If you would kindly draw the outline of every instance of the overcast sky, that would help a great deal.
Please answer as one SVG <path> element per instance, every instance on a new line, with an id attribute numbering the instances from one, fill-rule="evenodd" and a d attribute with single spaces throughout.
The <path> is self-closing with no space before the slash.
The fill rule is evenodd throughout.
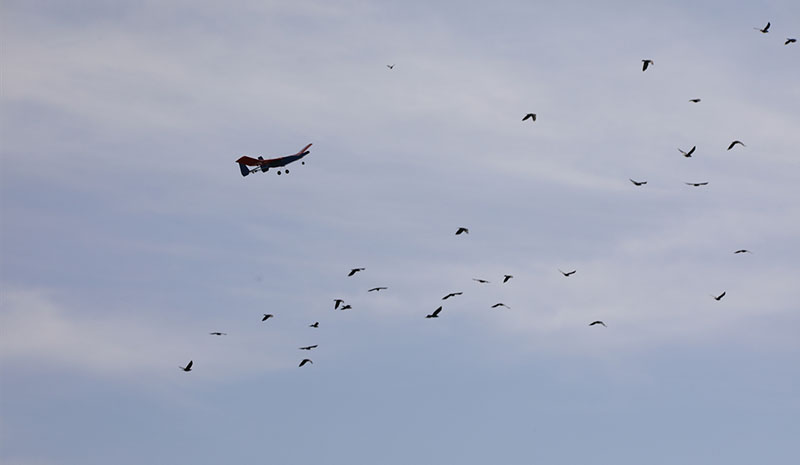
<path id="1" fill-rule="evenodd" d="M 786 38 L 800 38 L 800 4 L 794 0 L 738 2 L 518 2 L 3 1 L 0 10 L 0 462 L 11 465 L 188 463 L 373 464 L 708 464 L 799 463 L 800 339 L 800 43 L 784 45 Z M 234 161 L 242 155 L 273 157 L 294 153 L 311 142 L 311 154 L 280 177 L 272 170 L 242 178 Z M 347 312 L 333 310 L 336 297 L 353 305 Z M 441 304 L 439 319 L 423 318 Z M 193 359 L 192 372 L 178 370 Z M 644 73 L 642 59 L 655 61 Z"/>

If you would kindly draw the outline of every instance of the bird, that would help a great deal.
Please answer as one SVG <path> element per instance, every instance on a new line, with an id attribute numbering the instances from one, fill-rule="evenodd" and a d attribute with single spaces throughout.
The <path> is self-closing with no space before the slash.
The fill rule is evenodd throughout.
<path id="1" fill-rule="evenodd" d="M 718 296 L 712 296 L 716 301 L 720 301 L 726 294 L 726 292 L 724 291 Z"/>
<path id="2" fill-rule="evenodd" d="M 313 361 L 309 359 L 304 359 L 300 362 L 299 367 L 301 367 L 305 365 L 305 364 L 309 363 L 313 364 Z"/>
<path id="3" fill-rule="evenodd" d="M 347 310 L 352 308 L 352 306 L 348 304 L 344 305 L 343 305 L 340 310 L 342 311 Z"/>
<path id="4" fill-rule="evenodd" d="M 388 67 L 386 68 L 393 69 L 394 65 L 395 64 L 390 64 L 392 65 L 385 65 Z"/>
<path id="5" fill-rule="evenodd" d="M 784 44 L 784 45 L 788 45 L 788 44 L 797 42 L 797 39 L 791 38 L 787 38 Z"/>
<path id="6" fill-rule="evenodd" d="M 186 372 L 187 372 L 191 371 L 193 363 L 193 362 L 191 359 L 185 367 L 178 367 L 181 369 Z"/>
<path id="7" fill-rule="evenodd" d="M 262 322 L 265 321 L 270 318 L 274 317 L 274 315 L 272 314 L 263 314 Z"/>
<path id="8" fill-rule="evenodd" d="M 689 102 L 693 103 L 697 103 L 701 102 L 701 99 L 699 98 L 692 98 L 694 99 L 690 99 Z"/>
<path id="9" fill-rule="evenodd" d="M 456 296 L 461 295 L 464 293 L 462 292 L 453 292 L 455 293 L 450 293 L 442 298 L 442 300 L 447 300 L 448 298 Z"/>
<path id="10" fill-rule="evenodd" d="M 498 303 L 493 305 L 492 304 L 491 308 L 504 307 L 510 309 L 510 307 L 503 303 Z"/>
<path id="11" fill-rule="evenodd" d="M 312 345 L 298 348 L 301 350 L 310 350 L 315 348 L 319 346 L 315 344 L 316 345 Z"/>
<path id="12" fill-rule="evenodd" d="M 363 271 L 366 269 L 364 268 L 354 268 L 353 270 L 352 268 L 347 277 L 355 275 L 358 272 Z"/>
<path id="13" fill-rule="evenodd" d="M 687 182 L 684 184 L 696 187 L 703 186 L 708 184 L 708 182 L 693 183 Z"/>
<path id="14" fill-rule="evenodd" d="M 438 314 L 441 312 L 442 308 L 442 306 L 440 306 L 430 314 L 425 317 L 426 318 L 438 318 Z"/>
<path id="15" fill-rule="evenodd" d="M 642 71 L 646 71 L 649 65 L 654 65 L 654 64 L 653 60 L 648 59 L 645 59 L 641 60 L 643 63 Z"/>
<path id="16" fill-rule="evenodd" d="M 738 140 L 734 140 L 728 147 L 727 150 L 731 150 L 736 144 L 743 145 L 741 146 L 746 147 L 746 145 L 742 143 L 742 142 Z"/>
<path id="17" fill-rule="evenodd" d="M 636 181 L 632 179 L 629 178 L 630 181 L 636 186 L 641 186 L 647 184 L 647 181 Z"/>
<path id="18" fill-rule="evenodd" d="M 589 326 L 598 325 L 598 324 L 603 326 L 606 327 L 606 325 L 603 321 L 597 320 L 589 324 Z"/>
<path id="19" fill-rule="evenodd" d="M 691 157 L 695 150 L 696 150 L 696 146 L 694 146 L 687 152 L 686 152 L 680 149 L 681 148 L 677 149 L 685 156 L 683 157 Z"/>
<path id="20" fill-rule="evenodd" d="M 376 288 L 369 289 L 368 292 L 370 292 L 384 290 L 389 289 L 386 287 L 374 287 Z"/>
<path id="21" fill-rule="evenodd" d="M 319 326 L 319 322 L 315 322 L 315 323 L 309 325 L 309 327 L 316 328 L 320 327 Z"/>
<path id="22" fill-rule="evenodd" d="M 566 277 L 568 277 L 575 273 L 576 273 L 577 270 L 574 270 L 569 272 L 565 272 L 559 269 L 558 271 L 559 271 Z"/>
<path id="23" fill-rule="evenodd" d="M 474 278 L 473 277 L 473 281 L 475 281 L 479 283 L 486 284 L 486 283 L 490 283 L 490 281 L 482 279 Z"/>
<path id="24" fill-rule="evenodd" d="M 503 283 L 505 283 L 514 277 L 512 276 L 514 275 L 504 275 Z"/>
<path id="25" fill-rule="evenodd" d="M 749 253 L 753 253 L 749 250 L 745 249 L 740 249 L 733 252 L 734 254 Z"/>
<path id="26" fill-rule="evenodd" d="M 334 299 L 335 305 L 334 309 L 338 309 L 339 306 L 344 302 L 343 299 Z"/>
<path id="27" fill-rule="evenodd" d="M 463 233 L 469 234 L 469 229 L 464 227 L 459 227 L 455 234 L 456 235 L 460 235 Z"/>
<path id="28" fill-rule="evenodd" d="M 771 25 L 769 21 L 764 28 L 760 29 L 756 27 L 757 28 L 753 28 L 763 33 L 768 33 L 769 31 L 770 25 Z"/>
<path id="29" fill-rule="evenodd" d="M 222 336 L 227 335 L 227 333 L 221 332 L 211 332 L 208 334 L 218 336 Z"/>
<path id="30" fill-rule="evenodd" d="M 522 120 L 522 121 L 526 121 L 527 119 L 531 119 L 533 123 L 534 122 L 536 121 L 536 114 L 534 113 L 530 113 L 526 114 Z"/>

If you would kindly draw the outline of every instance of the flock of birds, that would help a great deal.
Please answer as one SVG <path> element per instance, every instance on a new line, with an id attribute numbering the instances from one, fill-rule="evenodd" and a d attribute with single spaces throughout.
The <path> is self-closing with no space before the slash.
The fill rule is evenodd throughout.
<path id="1" fill-rule="evenodd" d="M 343 299 L 337 298 L 334 301 L 334 310 L 344 311 L 352 309 L 351 305 L 346 303 Z M 443 305 L 439 305 L 435 310 L 425 316 L 426 320 L 438 318 L 443 309 Z M 677 150 L 686 158 L 691 158 L 698 147 L 694 146 L 685 151 L 680 148 Z M 649 67 L 654 66 L 654 61 L 650 59 L 642 59 L 642 72 L 646 71 Z M 352 277 L 361 272 L 366 271 L 365 267 L 353 268 L 347 273 L 347 277 Z M 537 118 L 536 113 L 528 113 L 522 118 L 523 122 L 527 121 L 536 122 Z M 451 298 L 463 295 L 462 291 L 447 293 L 441 300 L 445 301 Z M 731 150 L 737 145 L 747 147 L 741 140 L 734 140 L 728 145 L 727 150 Z M 708 181 L 701 182 L 685 182 L 687 186 L 698 187 L 709 185 Z M 763 28 L 754 27 L 754 29 L 764 34 L 768 33 L 772 23 L 768 22 Z M 186 365 L 178 367 L 185 372 L 191 372 L 194 360 L 190 360 Z M 469 229 L 465 227 L 458 227 L 454 235 L 469 234 Z M 557 269 L 563 276 L 568 278 L 575 274 L 577 270 L 565 271 Z M 601 320 L 591 321 L 588 326 L 600 326 L 607 327 L 606 323 Z M 378 292 L 389 289 L 385 286 L 379 286 L 368 289 L 367 292 Z M 724 291 L 717 295 L 710 295 L 716 301 L 721 301 L 728 293 Z M 303 358 L 297 367 L 302 367 L 308 364 L 314 364 L 310 358 Z M 639 181 L 629 178 L 630 182 L 639 187 L 646 185 L 648 181 Z M 299 347 L 299 350 L 310 351 L 317 348 L 317 344 Z M 503 302 L 499 302 L 491 306 L 491 308 L 511 308 Z M 503 285 L 515 276 L 509 274 L 505 274 L 502 281 Z M 474 281 L 480 284 L 487 284 L 491 282 L 481 278 L 473 278 Z M 272 314 L 263 314 L 261 321 L 265 322 L 275 316 Z M 733 254 L 753 253 L 747 249 L 737 249 Z M 215 331 L 208 334 L 214 336 L 227 336 L 225 332 Z M 794 38 L 785 38 L 784 46 L 798 41 Z M 696 104 L 701 102 L 701 98 L 693 98 L 688 101 Z M 312 328 L 319 328 L 319 321 L 307 325 Z M 389 70 L 394 70 L 395 64 L 386 65 Z"/>

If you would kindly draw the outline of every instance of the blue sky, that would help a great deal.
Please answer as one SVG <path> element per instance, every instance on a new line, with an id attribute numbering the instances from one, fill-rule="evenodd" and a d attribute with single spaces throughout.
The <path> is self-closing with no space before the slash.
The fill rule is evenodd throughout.
<path id="1" fill-rule="evenodd" d="M 800 35 L 800 6 L 791 1 L 729 2 L 569 2 L 432 3 L 346 2 L 5 2 L 0 7 L 0 141 L 0 461 L 13 465 L 181 463 L 385 464 L 484 463 L 750 464 L 798 462 L 798 369 L 800 196 L 800 45 L 782 43 Z M 243 154 L 270 157 L 292 153 L 313 142 L 304 166 L 293 165 L 289 176 L 269 172 L 242 178 L 234 161 Z M 354 309 L 334 312 L 334 298 L 344 298 Z M 438 321 L 423 317 L 443 303 Z M 442 303 L 441 296 L 457 290 L 465 294 Z M 538 113 L 536 123 L 520 121 L 527 112 Z M 470 235 L 453 236 L 459 226 L 470 227 Z M 690 160 L 677 152 L 698 146 Z M 752 29 L 772 22 L 768 35 Z M 734 138 L 747 145 L 725 150 Z M 177 369 L 192 359 L 191 374 Z M 642 58 L 656 63 L 642 73 Z M 367 270 L 347 278 L 353 266 Z M 318 343 L 310 354 L 297 348 Z M 628 178 L 649 181 L 635 188 Z M 578 270 L 566 279 L 557 270 Z M 599 318 L 609 327 L 587 326 Z M 307 356 L 314 365 L 296 367 Z"/>

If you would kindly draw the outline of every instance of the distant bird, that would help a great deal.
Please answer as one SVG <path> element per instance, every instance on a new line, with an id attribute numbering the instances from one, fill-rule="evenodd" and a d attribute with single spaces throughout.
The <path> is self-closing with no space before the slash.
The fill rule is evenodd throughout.
<path id="1" fill-rule="evenodd" d="M 636 181 L 632 179 L 629 178 L 630 181 L 636 186 L 641 186 L 647 184 L 647 181 Z"/>
<path id="2" fill-rule="evenodd" d="M 340 310 L 342 311 L 347 310 L 352 308 L 352 306 L 348 304 L 344 305 L 343 305 Z"/>
<path id="3" fill-rule="evenodd" d="M 606 327 L 606 325 L 603 321 L 597 320 L 589 324 L 589 326 L 597 325 L 601 325 L 605 327 Z"/>
<path id="4" fill-rule="evenodd" d="M 504 307 L 510 309 L 510 307 L 503 303 L 498 303 L 493 305 L 492 304 L 491 308 Z"/>
<path id="5" fill-rule="evenodd" d="M 536 114 L 534 113 L 527 113 L 522 120 L 523 121 L 530 119 L 534 122 L 536 121 Z"/>
<path id="6" fill-rule="evenodd" d="M 389 289 L 386 287 L 374 287 L 376 288 L 369 289 L 368 292 L 370 292 L 384 290 Z"/>
<path id="7" fill-rule="evenodd" d="M 181 369 L 186 372 L 187 372 L 191 371 L 193 363 L 193 362 L 191 359 L 190 362 L 184 367 L 178 367 Z"/>
<path id="8" fill-rule="evenodd" d="M 512 276 L 514 275 L 504 275 L 503 283 L 505 283 L 514 277 Z"/>
<path id="9" fill-rule="evenodd" d="M 425 317 L 426 318 L 438 318 L 438 314 L 442 311 L 442 306 L 440 306 L 430 314 Z"/>
<path id="10" fill-rule="evenodd" d="M 319 322 L 315 322 L 315 323 L 309 325 L 309 327 L 316 328 L 320 327 L 319 326 Z"/>
<path id="11" fill-rule="evenodd" d="M 393 69 L 394 65 L 394 64 L 390 65 L 385 65 L 388 67 L 386 68 Z"/>
<path id="12" fill-rule="evenodd" d="M 784 44 L 784 45 L 788 45 L 788 44 L 797 42 L 797 39 L 791 38 L 787 38 Z"/>
<path id="13" fill-rule="evenodd" d="M 303 359 L 299 365 L 299 367 L 301 367 L 308 363 L 314 364 L 313 363 L 313 361 L 309 359 Z"/>
<path id="14" fill-rule="evenodd" d="M 763 33 L 767 33 L 769 32 L 770 24 L 771 26 L 770 22 L 768 22 L 765 27 L 761 29 L 757 28 L 753 28 Z"/>
<path id="15" fill-rule="evenodd" d="M 448 298 L 456 296 L 461 295 L 464 293 L 462 292 L 456 292 L 454 293 L 450 293 L 442 298 L 442 300 L 447 300 Z"/>
<path id="16" fill-rule="evenodd" d="M 339 306 L 344 302 L 343 299 L 334 299 L 335 305 L 334 309 L 338 309 Z"/>
<path id="17" fill-rule="evenodd" d="M 654 64 L 653 60 L 648 59 L 645 59 L 641 60 L 643 63 L 642 71 L 646 71 L 649 65 L 654 65 Z"/>
<path id="18" fill-rule="evenodd" d="M 347 277 L 355 275 L 358 272 L 363 271 L 366 269 L 364 268 L 354 268 L 353 270 L 352 268 Z"/>
<path id="19" fill-rule="evenodd" d="M 752 253 L 752 252 L 746 249 L 740 249 L 733 252 L 735 254 L 748 253 Z"/>
<path id="20" fill-rule="evenodd" d="M 490 283 L 490 281 L 483 279 L 473 278 L 473 281 L 475 281 L 479 283 L 486 284 L 486 283 Z"/>
<path id="21" fill-rule="evenodd" d="M 308 346 L 298 348 L 301 350 L 310 350 L 315 348 L 319 346 L 317 345 L 312 345 Z"/>
<path id="22" fill-rule="evenodd" d="M 268 320 L 269 318 L 273 318 L 275 316 L 272 314 L 263 314 L 262 322 Z"/>
<path id="23" fill-rule="evenodd" d="M 685 156 L 683 157 L 691 157 L 695 150 L 696 150 L 696 146 L 694 146 L 687 152 L 686 152 L 680 149 L 681 148 L 677 149 Z"/>
<path id="24" fill-rule="evenodd" d="M 741 146 L 746 147 L 746 145 L 742 143 L 742 142 L 738 140 L 734 140 L 728 147 L 727 150 L 731 150 L 736 144 L 743 145 Z"/>
<path id="25" fill-rule="evenodd" d="M 227 335 L 227 333 L 221 332 L 211 332 L 208 334 L 218 336 L 222 336 Z"/>
<path id="26" fill-rule="evenodd" d="M 726 294 L 725 290 L 723 293 L 718 296 L 712 296 L 716 301 L 720 301 Z"/>
<path id="27" fill-rule="evenodd" d="M 568 277 L 575 273 L 576 273 L 577 270 L 574 270 L 569 272 L 565 272 L 559 269 L 558 271 L 559 271 L 566 277 Z"/>
<path id="28" fill-rule="evenodd" d="M 689 102 L 693 103 L 697 103 L 701 102 L 701 99 L 699 98 L 693 98 L 695 99 L 690 99 Z"/>
<path id="29" fill-rule="evenodd" d="M 709 184 L 708 182 L 693 183 L 687 182 L 684 184 L 691 186 L 697 187 L 702 186 Z"/>
<path id="30" fill-rule="evenodd" d="M 455 234 L 456 235 L 460 235 L 463 233 L 469 234 L 469 229 L 464 227 L 459 227 Z"/>

